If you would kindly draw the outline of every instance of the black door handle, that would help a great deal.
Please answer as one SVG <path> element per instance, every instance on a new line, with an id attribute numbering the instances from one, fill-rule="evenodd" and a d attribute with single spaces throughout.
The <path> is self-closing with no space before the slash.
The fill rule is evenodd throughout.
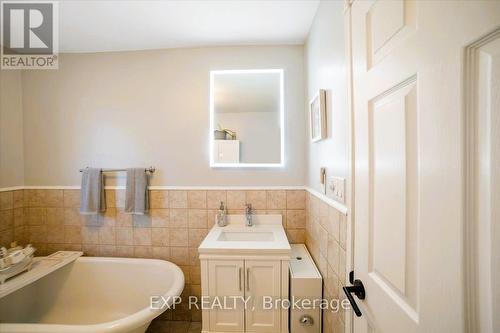
<path id="1" fill-rule="evenodd" d="M 366 293 L 365 294 L 365 289 L 361 280 L 357 279 L 352 282 L 354 286 L 343 287 L 343 290 L 347 297 L 351 305 L 353 310 L 357 317 L 361 317 L 363 315 L 362 314 L 359 308 L 356 303 L 355 299 L 353 298 L 352 294 L 356 295 L 361 300 L 365 299 Z"/>

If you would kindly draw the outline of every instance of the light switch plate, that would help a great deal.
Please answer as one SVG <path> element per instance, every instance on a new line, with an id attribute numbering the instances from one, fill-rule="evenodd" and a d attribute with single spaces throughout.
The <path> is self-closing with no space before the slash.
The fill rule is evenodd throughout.
<path id="1" fill-rule="evenodd" d="M 345 203 L 345 178 L 330 176 L 332 177 L 328 177 L 328 187 L 329 191 L 333 197 L 333 199 L 339 202 L 344 203 Z"/>

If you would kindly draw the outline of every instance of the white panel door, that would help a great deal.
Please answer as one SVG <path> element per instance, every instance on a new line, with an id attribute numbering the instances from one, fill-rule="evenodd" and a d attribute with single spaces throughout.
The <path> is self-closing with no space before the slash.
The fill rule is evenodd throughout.
<path id="1" fill-rule="evenodd" d="M 240 332 L 244 331 L 244 308 L 242 298 L 244 295 L 244 287 L 243 274 L 244 264 L 243 260 L 209 260 L 208 266 L 209 282 L 209 287 L 208 289 L 210 298 L 217 297 L 220 302 L 216 304 L 224 304 L 224 297 L 229 307 L 224 309 L 218 306 L 211 307 L 209 318 L 210 322 L 209 326 L 211 331 L 223 331 Z M 238 300 L 236 304 L 231 303 L 232 298 Z"/>
<path id="2" fill-rule="evenodd" d="M 245 284 L 246 288 L 245 295 L 250 298 L 249 304 L 246 311 L 246 332 L 280 332 L 280 312 L 278 307 L 273 307 L 273 309 L 267 310 L 263 308 L 263 296 L 270 297 L 279 298 L 281 294 L 281 264 L 279 260 L 275 261 L 253 260 L 245 260 Z"/>
<path id="3" fill-rule="evenodd" d="M 500 25 L 500 1 L 355 1 L 346 15 L 350 19 L 353 90 L 354 188 L 354 262 L 355 278 L 362 280 L 367 296 L 363 301 L 355 298 L 364 316 L 354 321 L 354 332 L 408 333 L 413 332 L 437 333 L 448 332 L 459 333 L 465 331 L 463 269 L 463 160 L 462 61 L 464 47 Z"/>

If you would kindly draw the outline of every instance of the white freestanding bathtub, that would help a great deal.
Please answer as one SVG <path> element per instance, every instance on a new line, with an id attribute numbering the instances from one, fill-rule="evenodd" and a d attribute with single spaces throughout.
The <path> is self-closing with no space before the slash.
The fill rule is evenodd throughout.
<path id="1" fill-rule="evenodd" d="M 144 333 L 152 320 L 163 312 L 167 308 L 153 310 L 150 306 L 152 296 L 164 296 L 172 305 L 173 297 L 180 295 L 184 287 L 184 276 L 179 267 L 167 261 L 148 259 L 81 257 L 72 263 L 11 294 L 0 299 L 0 333 L 9 333 Z"/>

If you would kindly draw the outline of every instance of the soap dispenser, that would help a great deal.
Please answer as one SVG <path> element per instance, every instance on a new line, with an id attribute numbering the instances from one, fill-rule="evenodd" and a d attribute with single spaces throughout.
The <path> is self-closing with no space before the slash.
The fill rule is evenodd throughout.
<path id="1" fill-rule="evenodd" d="M 224 205 L 224 201 L 223 203 L 221 200 L 220 205 L 217 215 L 217 225 L 220 227 L 225 227 L 227 224 L 227 220 L 226 216 L 227 214 L 225 206 Z"/>

